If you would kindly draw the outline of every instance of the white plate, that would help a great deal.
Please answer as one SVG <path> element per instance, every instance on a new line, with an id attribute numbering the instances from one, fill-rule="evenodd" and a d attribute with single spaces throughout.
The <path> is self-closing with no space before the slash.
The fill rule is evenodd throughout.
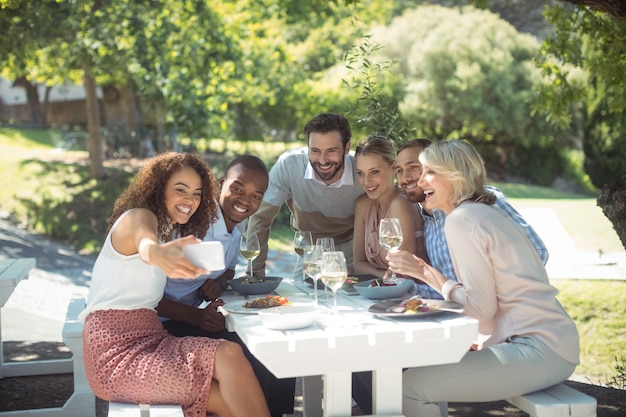
<path id="1" fill-rule="evenodd" d="M 222 308 L 231 313 L 248 314 L 257 314 L 261 310 L 267 310 L 267 308 L 249 308 L 245 307 L 246 302 L 252 301 L 253 299 L 248 300 L 241 300 L 231 301 L 224 304 Z M 308 298 L 300 297 L 288 297 L 290 304 L 288 305 L 301 306 L 313 306 L 314 301 Z M 275 307 L 269 307 L 272 308 L 277 308 Z"/>
<path id="2" fill-rule="evenodd" d="M 236 300 L 238 301 L 233 301 L 226 303 L 221 307 L 225 310 L 230 313 L 251 314 L 258 314 L 259 308 L 248 308 L 244 307 L 246 300 Z"/>
<path id="3" fill-rule="evenodd" d="M 403 313 L 393 312 L 392 309 L 402 303 L 406 299 L 397 299 L 395 300 L 387 300 L 374 304 L 369 307 L 368 311 L 378 316 L 409 319 L 414 318 L 419 318 L 445 312 L 451 312 L 462 313 L 464 307 L 460 304 L 452 301 L 448 301 L 432 299 L 421 299 L 426 306 L 432 307 L 432 310 L 422 312 L 410 313 Z"/>

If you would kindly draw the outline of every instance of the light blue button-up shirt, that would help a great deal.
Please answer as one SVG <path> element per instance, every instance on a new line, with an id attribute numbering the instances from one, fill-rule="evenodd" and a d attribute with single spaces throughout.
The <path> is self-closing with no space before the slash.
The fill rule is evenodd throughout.
<path id="1" fill-rule="evenodd" d="M 197 307 L 204 301 L 198 294 L 198 290 L 207 279 L 216 279 L 228 269 L 235 269 L 238 261 L 238 257 L 240 250 L 240 243 L 245 225 L 242 223 L 236 225 L 233 229 L 232 234 L 228 232 L 221 210 L 219 210 L 217 221 L 209 227 L 203 241 L 217 241 L 222 243 L 225 257 L 225 268 L 220 270 L 210 272 L 210 274 L 202 275 L 195 279 L 184 279 L 168 278 L 165 289 L 164 294 L 169 299 L 193 306 Z"/>
<path id="2" fill-rule="evenodd" d="M 458 281 L 458 277 L 456 276 L 444 232 L 446 214 L 442 210 L 434 209 L 431 217 L 420 205 L 417 205 L 424 220 L 424 239 L 427 252 L 431 265 L 443 274 L 446 278 Z M 505 195 L 498 189 L 492 186 L 486 186 L 487 190 L 495 194 L 496 198 L 494 206 L 503 211 L 522 227 L 524 233 L 536 250 L 544 265 L 547 263 L 549 255 L 546 246 L 532 227 L 510 203 Z M 441 294 L 437 293 L 437 298 L 442 299 Z"/>

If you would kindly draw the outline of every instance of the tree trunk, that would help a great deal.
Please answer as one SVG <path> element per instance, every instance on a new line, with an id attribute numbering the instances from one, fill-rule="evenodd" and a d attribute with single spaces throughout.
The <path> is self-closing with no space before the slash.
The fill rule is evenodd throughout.
<path id="1" fill-rule="evenodd" d="M 125 133 L 126 137 L 129 141 L 129 152 L 135 156 L 141 156 L 141 145 L 143 130 L 143 117 L 136 93 L 131 83 L 127 81 L 126 85 L 120 87 L 119 89 L 121 97 L 120 103 L 124 112 L 125 118 Z"/>
<path id="2" fill-rule="evenodd" d="M 573 4 L 579 7 L 589 7 L 593 9 L 598 11 L 607 13 L 618 19 L 626 19 L 626 2 L 623 0 L 560 0 L 563 2 Z"/>
<path id="3" fill-rule="evenodd" d="M 597 205 L 602 208 L 604 215 L 610 220 L 624 247 L 626 250 L 626 170 L 612 186 L 605 185 L 602 190 L 600 195 L 597 200 Z"/>
<path id="4" fill-rule="evenodd" d="M 84 83 L 86 94 L 86 104 L 89 138 L 89 142 L 90 176 L 95 179 L 99 179 L 104 177 L 103 157 L 103 151 L 102 140 L 100 134 L 100 118 L 96 88 L 96 82 L 85 69 Z"/>
<path id="5" fill-rule="evenodd" d="M 45 115 L 42 110 L 37 89 L 37 85 L 29 82 L 27 78 L 23 76 L 14 81 L 13 85 L 16 87 L 22 87 L 25 91 L 27 99 L 27 105 L 29 110 L 31 126 L 39 128 L 45 127 Z"/>

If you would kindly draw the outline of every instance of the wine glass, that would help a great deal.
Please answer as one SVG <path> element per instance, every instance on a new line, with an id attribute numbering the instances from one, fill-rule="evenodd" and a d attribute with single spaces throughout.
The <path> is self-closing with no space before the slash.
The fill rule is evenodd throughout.
<path id="1" fill-rule="evenodd" d="M 258 239 L 256 234 L 249 235 L 245 233 L 241 236 L 240 251 L 241 256 L 245 258 L 248 263 L 249 277 L 253 279 L 253 271 L 252 262 L 260 253 L 260 247 Z"/>
<path id="2" fill-rule="evenodd" d="M 316 245 L 318 245 L 322 247 L 322 252 L 333 251 L 335 251 L 335 248 L 334 239 L 329 237 L 321 237 L 316 239 Z"/>
<path id="3" fill-rule="evenodd" d="M 313 244 L 312 236 L 310 231 L 296 231 L 294 237 L 294 249 L 299 257 L 299 261 L 301 260 L 305 253 L 309 252 L 312 248 Z M 294 276 L 299 272 L 299 268 L 301 264 L 298 262 L 295 267 Z M 305 271 L 302 271 L 302 275 L 299 279 L 298 277 L 297 280 L 304 280 Z"/>
<path id="4" fill-rule="evenodd" d="M 335 251 L 335 246 L 334 239 L 329 237 L 321 237 L 316 239 L 316 245 L 317 245 L 321 246 L 322 250 L 322 252 Z M 324 286 L 324 298 L 327 299 L 328 295 L 328 288 Z"/>
<path id="5" fill-rule="evenodd" d="M 379 241 L 382 246 L 389 251 L 398 249 L 402 245 L 403 239 L 401 226 L 399 218 L 385 218 L 381 220 L 379 228 Z M 394 271 L 392 269 L 392 274 L 390 280 L 395 280 L 396 276 Z"/>
<path id="6" fill-rule="evenodd" d="M 345 258 L 343 252 L 339 251 L 331 251 L 327 252 L 324 252 L 322 256 L 321 271 L 321 278 L 325 285 L 331 289 L 333 293 L 333 312 L 335 316 L 337 313 L 337 291 L 343 284 L 347 278 L 347 267 Z"/>
<path id="7" fill-rule="evenodd" d="M 305 253 L 303 257 L 304 273 L 308 275 L 312 278 L 314 291 L 315 303 L 316 307 L 318 304 L 318 294 L 317 290 L 318 280 L 321 276 L 321 266 L 323 251 L 322 247 L 318 245 L 313 246 L 311 251 Z"/>
<path id="8" fill-rule="evenodd" d="M 306 252 L 310 251 L 313 244 L 311 232 L 309 231 L 296 231 L 294 237 L 294 250 L 301 258 Z"/>

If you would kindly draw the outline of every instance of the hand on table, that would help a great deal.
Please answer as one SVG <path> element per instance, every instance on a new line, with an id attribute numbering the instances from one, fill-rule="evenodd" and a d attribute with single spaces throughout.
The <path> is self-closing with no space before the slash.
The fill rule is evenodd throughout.
<path id="1" fill-rule="evenodd" d="M 205 331 L 219 331 L 225 329 L 225 319 L 223 315 L 219 312 L 217 310 L 218 307 L 224 305 L 224 300 L 218 299 L 213 301 L 205 308 L 199 311 L 198 321 L 196 324 L 196 326 Z"/>

